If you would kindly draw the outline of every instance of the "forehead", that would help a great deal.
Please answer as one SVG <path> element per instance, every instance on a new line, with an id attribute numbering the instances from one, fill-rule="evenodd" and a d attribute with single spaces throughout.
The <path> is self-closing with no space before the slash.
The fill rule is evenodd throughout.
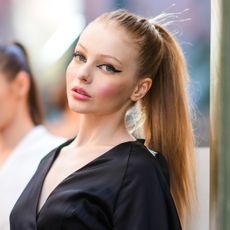
<path id="1" fill-rule="evenodd" d="M 132 39 L 127 33 L 125 30 L 119 27 L 113 23 L 101 22 L 91 22 L 86 28 L 83 32 L 80 37 L 79 42 L 80 43 L 88 49 L 92 51 L 94 51 L 98 53 L 102 53 L 112 55 L 123 60 L 130 59 L 131 56 L 136 57 L 137 52 L 136 48 Z"/>

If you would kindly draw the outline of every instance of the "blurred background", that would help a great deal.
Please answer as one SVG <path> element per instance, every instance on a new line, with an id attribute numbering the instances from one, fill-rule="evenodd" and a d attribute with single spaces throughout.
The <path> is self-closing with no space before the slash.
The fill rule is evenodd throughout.
<path id="1" fill-rule="evenodd" d="M 33 70 L 42 93 L 42 97 L 45 105 L 47 121 L 52 121 L 58 119 L 62 114 L 65 102 L 65 98 L 61 97 L 64 86 L 65 70 L 72 57 L 72 53 L 78 36 L 81 31 L 87 23 L 102 13 L 119 8 L 125 8 L 131 11 L 150 18 L 156 16 L 162 12 L 173 13 L 178 13 L 178 18 L 169 28 L 176 36 L 183 48 L 187 60 L 189 72 L 191 76 L 190 84 L 188 88 L 191 104 L 193 109 L 194 127 L 197 142 L 197 146 L 209 146 L 209 100 L 210 66 L 209 60 L 210 52 L 210 0 L 205 0 L 201 1 L 197 0 L 166 0 L 162 1 L 152 0 L 67 0 L 63 1 L 47 0 L 0 0 L 0 42 L 4 42 L 16 40 L 24 44 L 28 50 Z"/>

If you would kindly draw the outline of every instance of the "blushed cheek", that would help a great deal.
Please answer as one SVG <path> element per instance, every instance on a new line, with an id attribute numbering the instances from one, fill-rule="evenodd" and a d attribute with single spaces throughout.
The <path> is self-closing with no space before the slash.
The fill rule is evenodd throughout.
<path id="1" fill-rule="evenodd" d="M 109 85 L 101 85 L 99 92 L 100 96 L 106 98 L 104 99 L 109 98 L 121 96 L 123 95 L 127 87 L 126 88 L 124 84 L 122 85 L 111 84 Z"/>

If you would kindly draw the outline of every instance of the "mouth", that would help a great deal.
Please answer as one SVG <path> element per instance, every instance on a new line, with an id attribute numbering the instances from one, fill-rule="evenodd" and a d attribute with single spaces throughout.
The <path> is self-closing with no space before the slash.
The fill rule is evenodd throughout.
<path id="1" fill-rule="evenodd" d="M 84 98 L 90 98 L 91 97 L 84 89 L 77 86 L 76 86 L 72 88 L 72 92 L 76 95 L 82 96 Z"/>

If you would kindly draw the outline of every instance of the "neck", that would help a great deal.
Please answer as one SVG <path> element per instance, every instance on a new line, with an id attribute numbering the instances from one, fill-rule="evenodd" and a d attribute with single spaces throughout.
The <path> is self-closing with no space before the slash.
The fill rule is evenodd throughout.
<path id="1" fill-rule="evenodd" d="M 68 137 L 66 138 L 71 138 L 76 135 L 77 132 L 78 134 L 79 124 L 80 114 L 79 114 L 75 112 L 74 112 L 68 108 L 64 114 L 62 124 L 68 128 L 68 133 L 70 133 L 70 135 L 65 135 Z"/>
<path id="2" fill-rule="evenodd" d="M 127 141 L 131 141 L 135 140 L 135 138 L 129 134 L 129 133 L 125 126 L 124 115 L 123 113 L 122 116 L 119 112 L 118 114 L 108 115 L 99 116 L 93 115 L 81 115 L 80 118 L 80 122 L 78 134 L 76 139 L 74 140 L 74 144 L 77 146 L 88 145 L 90 144 L 91 146 L 98 145 L 105 145 L 114 146 L 120 143 Z"/>
<path id="3" fill-rule="evenodd" d="M 0 165 L 2 165 L 17 145 L 28 132 L 31 131 L 34 126 L 34 125 L 29 115 L 30 114 L 25 114 L 26 112 L 25 110 L 23 111 L 18 110 L 18 115 L 17 113 L 13 119 L 12 119 L 8 125 L 0 130 Z"/>

